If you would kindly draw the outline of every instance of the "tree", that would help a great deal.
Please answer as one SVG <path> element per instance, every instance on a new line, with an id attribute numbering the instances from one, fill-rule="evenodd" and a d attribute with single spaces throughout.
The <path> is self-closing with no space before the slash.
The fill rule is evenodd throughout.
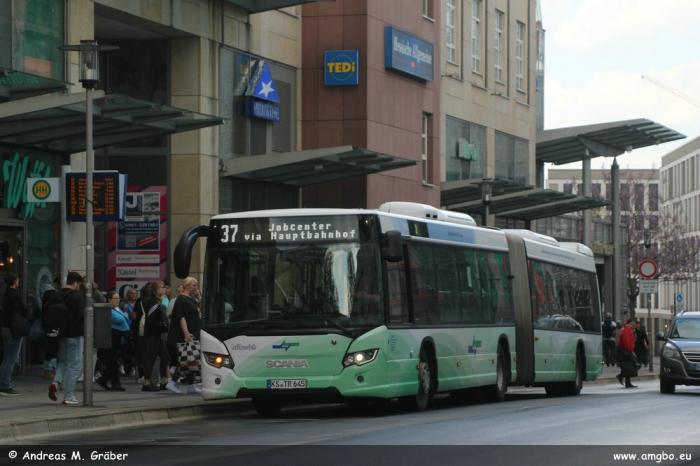
<path id="1" fill-rule="evenodd" d="M 697 237 L 688 233 L 689 221 L 679 201 L 662 207 L 663 202 L 658 183 L 652 180 L 651 176 L 635 178 L 635 173 L 627 170 L 620 170 L 620 203 L 623 240 L 626 247 L 626 290 L 630 308 L 630 317 L 636 316 L 636 304 L 639 293 L 639 282 L 642 278 L 637 267 L 645 259 L 653 260 L 657 264 L 658 270 L 657 278 L 661 281 L 674 281 L 695 277 L 700 267 L 695 255 L 700 251 L 700 242 Z M 647 250 L 644 245 L 644 229 L 651 230 L 653 236 L 651 247 Z M 611 220 L 612 209 L 598 210 L 602 218 Z M 603 171 L 603 177 L 606 183 L 610 184 L 610 171 Z"/>

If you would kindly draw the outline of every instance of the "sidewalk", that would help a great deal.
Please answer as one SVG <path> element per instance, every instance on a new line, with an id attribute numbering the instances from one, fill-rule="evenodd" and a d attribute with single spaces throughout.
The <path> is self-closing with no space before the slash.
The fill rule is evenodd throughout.
<path id="1" fill-rule="evenodd" d="M 176 394 L 169 391 L 153 392 L 141 392 L 142 385 L 135 383 L 134 378 L 122 376 L 122 384 L 126 392 L 105 391 L 97 384 L 93 383 L 93 406 L 83 406 L 83 382 L 77 382 L 74 396 L 82 403 L 78 405 L 62 405 L 63 393 L 58 393 L 58 401 L 51 401 L 48 396 L 48 388 L 51 381 L 43 378 L 43 369 L 29 368 L 25 376 L 13 377 L 13 387 L 21 396 L 0 396 L 0 444 L 9 444 L 39 437 L 86 431 L 145 425 L 155 423 L 167 423 L 191 419 L 224 416 L 252 408 L 248 400 L 203 401 L 200 395 L 187 395 L 187 385 L 178 385 L 184 393 Z"/>
<path id="2" fill-rule="evenodd" d="M 58 401 L 48 399 L 48 387 L 51 381 L 43 378 L 43 369 L 28 369 L 28 375 L 13 377 L 13 387 L 21 396 L 0 396 L 0 444 L 12 444 L 33 438 L 86 431 L 182 421 L 188 419 L 220 417 L 252 409 L 249 400 L 239 400 L 203 401 L 199 395 L 176 394 L 166 391 L 152 393 L 141 391 L 141 384 L 137 384 L 132 377 L 122 377 L 122 383 L 127 392 L 107 392 L 97 384 L 93 384 L 93 407 L 83 406 L 83 382 L 77 382 L 75 396 L 82 403 L 78 405 L 61 405 L 62 394 L 59 394 Z M 618 367 L 606 367 L 598 380 L 584 383 L 584 392 L 586 386 L 619 383 L 615 377 L 620 372 Z M 643 367 L 639 371 L 639 377 L 632 380 L 637 381 L 658 379 L 659 358 L 654 359 L 654 373 Z M 186 393 L 186 385 L 179 386 Z"/>

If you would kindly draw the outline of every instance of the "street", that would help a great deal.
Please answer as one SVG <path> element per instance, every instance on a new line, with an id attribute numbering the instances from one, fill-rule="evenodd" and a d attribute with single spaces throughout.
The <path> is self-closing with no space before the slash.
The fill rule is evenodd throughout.
<path id="1" fill-rule="evenodd" d="M 397 402 L 384 406 L 338 404 L 286 408 L 278 417 L 262 418 L 250 410 L 229 418 L 98 432 L 50 438 L 51 445 L 99 445 L 101 450 L 130 451 L 149 461 L 165 456 L 172 458 L 174 450 L 180 464 L 201 460 L 205 451 L 212 462 L 242 455 L 246 457 L 246 464 L 284 454 L 286 459 L 320 455 L 317 464 L 327 464 L 322 458 L 329 451 L 368 452 L 367 446 L 425 446 L 446 465 L 468 452 L 471 459 L 499 464 L 528 464 L 547 458 L 547 463 L 586 464 L 606 464 L 614 453 L 647 453 L 660 454 L 691 454 L 692 460 L 700 457 L 700 448 L 688 446 L 697 445 L 700 390 L 694 387 L 678 387 L 675 395 L 660 395 L 658 381 L 639 381 L 637 389 L 625 389 L 618 385 L 587 386 L 580 396 L 548 398 L 540 388 L 510 390 L 504 403 L 465 402 L 458 397 L 446 396 L 437 398 L 434 408 L 421 414 L 407 411 Z M 400 451 L 410 460 L 418 460 L 414 449 L 383 449 L 393 451 L 392 458 Z M 466 449 L 440 448 L 428 446 L 482 446 Z M 337 449 L 341 446 L 364 446 L 355 450 Z M 663 461 L 663 464 L 694 464 L 686 460 L 678 463 Z M 42 439 L 24 444 L 43 444 Z M 345 455 L 340 455 L 335 462 L 342 462 Z M 578 452 L 575 459 L 571 457 L 572 450 Z M 237 446 L 231 450 L 220 446 Z M 495 450 L 487 445 L 499 445 Z M 592 449 L 587 446 L 607 446 Z"/>

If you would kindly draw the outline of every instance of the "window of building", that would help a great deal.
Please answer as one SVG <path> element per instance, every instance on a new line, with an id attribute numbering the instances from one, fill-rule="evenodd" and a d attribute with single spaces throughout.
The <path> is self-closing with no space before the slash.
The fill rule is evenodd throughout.
<path id="1" fill-rule="evenodd" d="M 516 88 L 519 91 L 525 92 L 524 77 L 525 70 L 524 67 L 524 61 L 525 49 L 524 45 L 525 35 L 525 26 L 522 22 L 517 22 L 516 35 L 516 68 L 515 72 Z"/>
<path id="2" fill-rule="evenodd" d="M 447 116 L 446 121 L 446 181 L 452 181 L 466 179 L 483 178 L 485 171 L 485 127 L 477 125 L 455 118 Z"/>
<path id="3" fill-rule="evenodd" d="M 503 34 L 504 14 L 500 11 L 496 10 L 495 21 L 494 41 L 495 71 L 495 80 L 499 82 L 503 82 Z"/>
<path id="4" fill-rule="evenodd" d="M 455 62 L 457 57 L 456 42 L 456 25 L 455 21 L 456 17 L 456 13 L 455 0 L 447 0 L 446 7 L 446 57 L 448 61 Z"/>
<path id="5" fill-rule="evenodd" d="M 592 186 L 591 193 L 591 197 L 593 197 L 597 199 L 601 199 L 601 184 L 599 183 L 593 183 Z"/>
<path id="6" fill-rule="evenodd" d="M 526 140 L 519 138 L 497 131 L 495 143 L 496 161 L 496 178 L 505 179 L 522 183 L 527 183 L 528 165 L 528 143 Z"/>
<path id="7" fill-rule="evenodd" d="M 566 194 L 573 194 L 573 184 L 571 183 L 565 183 L 564 186 L 563 192 Z"/>
<path id="8" fill-rule="evenodd" d="M 644 184 L 636 183 L 634 186 L 634 203 L 636 212 L 641 212 L 645 210 L 644 205 L 644 198 L 645 188 Z"/>
<path id="9" fill-rule="evenodd" d="M 659 192 L 657 183 L 650 183 L 649 186 L 649 211 L 659 211 Z"/>
<path id="10" fill-rule="evenodd" d="M 621 184 L 620 187 L 620 193 L 619 191 L 621 209 L 627 211 L 631 211 L 630 196 L 630 188 L 629 184 Z"/>
<path id="11" fill-rule="evenodd" d="M 422 121 L 422 180 L 425 184 L 429 182 L 429 156 L 428 158 L 429 150 L 428 138 L 429 120 L 429 115 L 423 112 Z"/>
<path id="12" fill-rule="evenodd" d="M 0 1 L 0 9 L 5 12 L 0 14 L 0 27 L 0 66 L 6 67 L 32 74 L 58 80 L 63 80 L 63 61 L 64 53 L 57 48 L 64 44 L 63 35 L 63 0 L 35 0 L 33 1 Z"/>
<path id="13" fill-rule="evenodd" d="M 480 41 L 481 33 L 481 0 L 472 0 L 472 15 L 471 42 L 472 71 L 479 73 L 481 72 L 481 39 Z"/>
<path id="14" fill-rule="evenodd" d="M 433 18 L 432 12 L 433 6 L 433 0 L 423 0 L 423 16 L 426 18 Z"/>

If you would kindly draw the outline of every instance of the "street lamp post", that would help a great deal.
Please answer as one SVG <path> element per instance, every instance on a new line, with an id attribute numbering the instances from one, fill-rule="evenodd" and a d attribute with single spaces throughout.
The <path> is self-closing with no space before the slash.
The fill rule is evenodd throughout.
<path id="1" fill-rule="evenodd" d="M 490 215 L 489 208 L 492 201 L 492 187 L 493 179 L 489 178 L 483 178 L 481 183 L 482 191 L 482 202 L 484 206 L 484 226 L 490 226 Z"/>
<path id="2" fill-rule="evenodd" d="M 652 300 L 651 293 L 647 293 L 648 309 L 648 316 L 647 320 L 648 326 L 648 330 L 647 334 L 649 342 L 649 371 L 653 372 L 654 344 L 654 332 L 652 326 L 651 310 Z M 649 249 L 652 243 L 652 230 L 645 229 L 643 233 L 644 241 L 644 246 L 646 250 L 646 254 L 647 258 Z M 648 336 L 651 335 L 651 338 Z"/>
<path id="3" fill-rule="evenodd" d="M 94 154 L 93 149 L 93 112 L 92 91 L 99 81 L 99 52 L 119 49 L 115 46 L 99 46 L 96 40 L 81 40 L 79 45 L 60 46 L 59 49 L 66 51 L 79 51 L 79 57 L 80 81 L 86 90 L 86 195 L 85 199 L 86 211 L 86 284 L 87 289 L 84 325 L 84 356 L 83 367 L 84 387 L 83 406 L 93 406 L 92 380 L 93 370 L 92 364 L 93 344 L 93 329 L 94 315 L 92 291 L 93 279 L 94 260 L 93 189 Z"/>

